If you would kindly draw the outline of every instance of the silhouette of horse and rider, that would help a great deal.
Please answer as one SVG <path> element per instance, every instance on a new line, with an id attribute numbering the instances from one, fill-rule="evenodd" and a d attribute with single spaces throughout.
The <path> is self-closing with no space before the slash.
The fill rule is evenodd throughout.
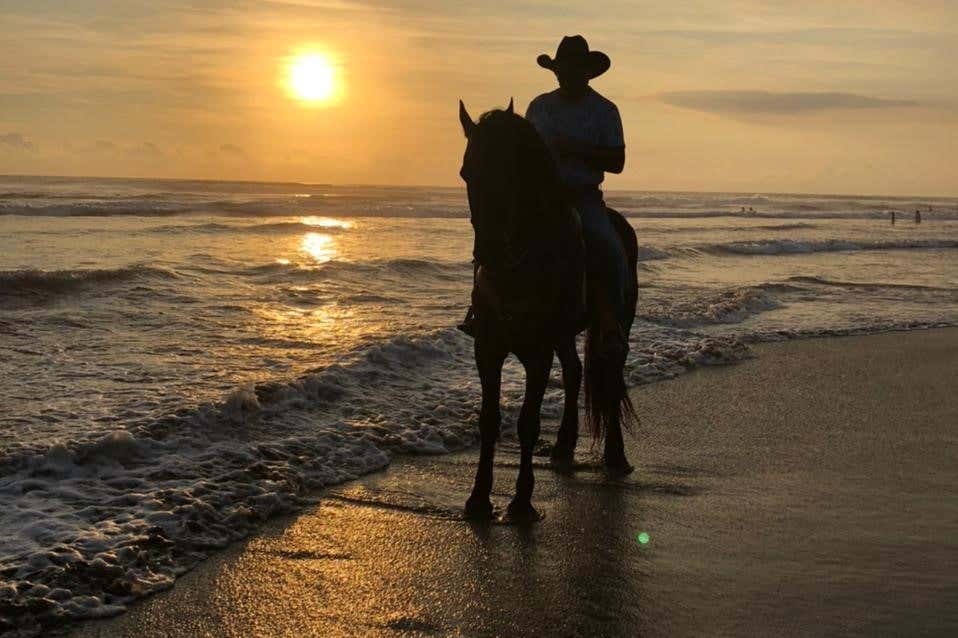
<path id="1" fill-rule="evenodd" d="M 474 121 L 460 100 L 460 119 L 467 141 L 461 173 L 466 185 L 473 229 L 475 273 L 471 307 L 460 329 L 474 337 L 475 358 L 481 382 L 480 455 L 474 486 L 465 508 L 468 517 L 492 517 L 491 494 L 494 452 L 501 425 L 500 402 L 501 370 L 510 352 L 522 363 L 526 374 L 525 396 L 517 421 L 521 461 L 514 497 L 508 507 L 508 516 L 522 521 L 539 518 L 531 502 L 534 483 L 532 460 L 540 429 L 540 410 L 555 353 L 561 362 L 565 397 L 563 414 L 551 456 L 554 465 L 571 466 L 578 435 L 578 396 L 584 373 L 575 345 L 576 334 L 586 330 L 584 385 L 586 421 L 595 440 L 605 440 L 604 463 L 615 472 L 629 472 L 622 433 L 636 418 L 623 381 L 628 338 L 637 303 L 637 243 L 634 231 L 621 214 L 606 207 L 600 187 L 606 172 L 621 173 L 624 165 L 624 138 L 617 106 L 589 87 L 589 81 L 607 71 L 612 64 L 606 54 L 591 50 L 582 35 L 562 39 L 555 56 L 539 55 L 538 64 L 556 75 L 560 88 L 533 99 L 524 118 L 514 113 L 512 100 L 506 110 L 491 110 Z"/>

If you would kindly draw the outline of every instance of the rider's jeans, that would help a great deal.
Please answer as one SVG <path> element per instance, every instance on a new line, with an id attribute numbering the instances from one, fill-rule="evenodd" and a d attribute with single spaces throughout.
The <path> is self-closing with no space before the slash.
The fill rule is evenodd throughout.
<path id="1" fill-rule="evenodd" d="M 622 244 L 610 218 L 606 211 L 606 207 L 601 190 L 596 188 L 581 191 L 573 195 L 572 201 L 580 216 L 586 248 L 588 269 L 593 280 L 597 277 L 606 290 L 607 298 L 614 306 L 616 315 L 624 331 L 633 319 L 625 306 L 625 285 L 628 275 L 628 268 Z"/>

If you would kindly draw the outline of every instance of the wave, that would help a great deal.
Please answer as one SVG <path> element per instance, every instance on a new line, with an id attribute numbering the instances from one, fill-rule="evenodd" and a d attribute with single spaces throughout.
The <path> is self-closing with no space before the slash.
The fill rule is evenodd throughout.
<path id="1" fill-rule="evenodd" d="M 764 286 L 750 286 L 682 298 L 673 298 L 666 300 L 645 299 L 640 309 L 639 319 L 662 325 L 687 328 L 719 324 L 728 324 L 739 323 L 751 316 L 781 307 L 781 303 L 769 293 L 774 291 Z M 773 292 L 785 292 L 779 288 Z"/>
<path id="2" fill-rule="evenodd" d="M 892 332 L 904 332 L 958 327 L 958 319 L 954 320 L 929 321 L 919 320 L 896 320 L 886 321 L 878 320 L 869 324 L 850 327 L 836 328 L 818 328 L 806 329 L 802 328 L 771 330 L 758 330 L 742 336 L 743 343 L 762 343 L 800 339 L 873 335 Z"/>
<path id="3" fill-rule="evenodd" d="M 304 215 L 314 215 L 384 217 L 463 218 L 469 217 L 465 201 L 458 203 L 434 203 L 414 201 L 365 198 L 317 198 L 292 194 L 285 196 L 243 200 L 237 199 L 218 200 L 165 198 L 161 196 L 145 197 L 131 197 L 62 203 L 43 203 L 27 201 L 0 201 L 0 215 L 42 216 L 51 217 L 106 217 L 119 216 L 170 217 L 183 215 L 202 214 L 243 217 L 258 217 Z"/>
<path id="4" fill-rule="evenodd" d="M 672 255 L 667 251 L 640 244 L 638 246 L 637 259 L 639 262 L 659 260 L 668 258 Z"/>
<path id="5" fill-rule="evenodd" d="M 652 232 L 656 234 L 675 234 L 684 235 L 692 233 L 738 232 L 805 230 L 820 228 L 818 224 L 803 222 L 787 222 L 778 224 L 768 224 L 726 225 L 722 226 L 714 225 L 703 225 L 699 226 L 679 225 L 668 227 L 656 227 L 652 229 L 639 229 L 645 232 Z"/>
<path id="6" fill-rule="evenodd" d="M 746 241 L 699 245 L 697 249 L 707 253 L 718 254 L 760 255 L 803 254 L 825 252 L 854 251 L 877 251 L 923 249 L 951 249 L 958 248 L 958 240 L 919 239 L 882 241 L 822 240 L 803 240 L 769 239 L 767 240 Z"/>
<path id="7" fill-rule="evenodd" d="M 783 194 L 693 193 L 633 193 L 626 191 L 606 192 L 606 198 L 614 208 L 653 213 L 684 211 L 690 213 L 756 215 L 768 214 L 837 213 L 852 215 L 871 214 L 881 215 L 891 211 L 911 212 L 917 209 L 927 211 L 930 207 L 934 214 L 958 212 L 955 198 L 943 197 L 892 197 L 845 195 Z"/>
<path id="8" fill-rule="evenodd" d="M 169 280 L 176 279 L 181 276 L 171 270 L 157 267 L 136 264 L 124 267 L 109 269 L 80 269 L 49 271 L 31 269 L 8 271 L 0 271 L 0 298 L 7 296 L 41 296 L 68 293 L 87 288 L 110 285 L 135 280 L 146 280 L 150 279 Z"/>
<path id="9" fill-rule="evenodd" d="M 853 220 L 880 220 L 887 223 L 890 211 L 849 211 L 829 209 L 817 210 L 804 209 L 789 211 L 778 210 L 747 213 L 719 210 L 689 210 L 681 209 L 645 211 L 622 208 L 617 210 L 628 218 L 643 219 L 701 219 L 724 218 L 761 219 L 801 219 L 824 220 L 834 219 Z M 953 221 L 958 220 L 958 210 L 948 210 L 922 214 L 925 220 L 938 220 Z M 898 214 L 904 216 L 909 212 L 898 210 Z"/>
<path id="10" fill-rule="evenodd" d="M 150 228 L 148 232 L 169 234 L 198 232 L 203 233 L 242 233 L 259 234 L 268 233 L 282 234 L 286 233 L 295 234 L 303 232 L 321 232 L 325 234 L 334 234 L 342 232 L 347 229 L 348 225 L 331 219 L 328 223 L 313 223 L 297 221 L 290 221 L 255 224 L 232 224 L 215 222 L 199 224 L 188 224 L 168 225 Z"/>
<path id="11" fill-rule="evenodd" d="M 951 304 L 958 302 L 958 289 L 923 285 L 876 282 L 851 282 L 834 280 L 813 276 L 791 276 L 782 281 L 775 281 L 717 291 L 711 291 L 682 295 L 671 289 L 664 298 L 655 292 L 645 294 L 639 307 L 638 319 L 659 325 L 688 329 L 728 324 L 739 324 L 757 315 L 782 308 L 797 300 L 806 301 L 832 295 L 822 289 L 839 288 L 844 289 L 841 294 L 846 301 L 850 292 L 861 291 L 873 299 L 884 292 L 885 297 L 918 303 Z M 870 331 L 883 330 L 898 323 L 886 323 Z M 920 321 L 900 324 L 909 327 L 926 325 Z M 926 322 L 930 325 L 940 325 L 936 322 Z"/>
<path id="12" fill-rule="evenodd" d="M 925 291 L 956 292 L 956 289 L 924 285 L 916 284 L 908 284 L 877 282 L 852 282 L 826 279 L 826 278 L 811 276 L 792 276 L 786 280 L 792 282 L 825 286 L 847 288 L 857 288 L 872 289 L 887 288 L 905 290 Z"/>
<path id="13" fill-rule="evenodd" d="M 96 217 L 123 216 L 148 216 L 152 217 L 169 216 L 190 212 L 191 208 L 187 206 L 172 204 L 159 205 L 139 202 L 135 200 L 128 202 L 109 201 L 91 202 L 74 202 L 66 204 L 57 204 L 37 205 L 17 203 L 0 203 L 0 215 L 10 215 L 60 217 L 89 216 Z"/>
<path id="14" fill-rule="evenodd" d="M 292 280 L 309 280 L 356 277 L 364 278 L 389 276 L 396 277 L 413 277 L 420 278 L 426 276 L 442 279 L 457 279 L 472 273 L 472 262 L 466 262 L 414 259 L 394 259 L 351 261 L 332 260 L 318 265 L 313 264 L 283 263 L 277 262 L 250 267 L 239 272 L 244 275 L 258 277 L 269 283 Z"/>

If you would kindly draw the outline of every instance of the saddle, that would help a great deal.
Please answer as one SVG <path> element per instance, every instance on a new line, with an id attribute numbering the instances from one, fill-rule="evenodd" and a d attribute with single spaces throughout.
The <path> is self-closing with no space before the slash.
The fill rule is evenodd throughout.
<path id="1" fill-rule="evenodd" d="M 585 265 L 585 249 L 579 216 L 575 208 L 569 207 L 569 224 L 551 250 L 528 253 L 508 270 L 500 270 L 478 263 L 475 272 L 470 313 L 460 329 L 475 336 L 469 329 L 472 321 L 491 319 L 502 326 L 507 333 L 527 333 L 541 337 L 542 330 L 559 333 L 571 330 L 580 333 L 587 325 L 587 304 L 589 285 Z"/>

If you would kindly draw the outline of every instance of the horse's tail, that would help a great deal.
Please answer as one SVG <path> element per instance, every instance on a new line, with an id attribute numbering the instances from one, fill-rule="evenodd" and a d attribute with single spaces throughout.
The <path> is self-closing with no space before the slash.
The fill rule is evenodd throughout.
<path id="1" fill-rule="evenodd" d="M 624 378 L 624 356 L 618 360 L 603 356 L 603 347 L 597 312 L 591 311 L 589 318 L 585 348 L 584 395 L 586 424 L 591 431 L 594 443 L 601 441 L 605 436 L 610 426 L 618 425 L 630 433 L 637 422 L 635 410 L 628 394 Z M 637 267 L 638 245 L 634 230 L 621 214 L 609 208 L 611 220 L 621 239 L 629 268 L 629 276 L 626 284 L 625 303 L 631 311 L 630 316 L 634 316 L 637 303 Z M 632 324 L 630 320 L 626 328 L 626 336 Z"/>
<path id="2" fill-rule="evenodd" d="M 624 378 L 624 359 L 615 360 L 602 356 L 602 347 L 601 332 L 595 323 L 590 323 L 585 343 L 584 396 L 586 424 L 591 431 L 594 443 L 601 442 L 609 428 L 618 424 L 622 429 L 631 432 L 638 419 L 627 390 Z"/>

